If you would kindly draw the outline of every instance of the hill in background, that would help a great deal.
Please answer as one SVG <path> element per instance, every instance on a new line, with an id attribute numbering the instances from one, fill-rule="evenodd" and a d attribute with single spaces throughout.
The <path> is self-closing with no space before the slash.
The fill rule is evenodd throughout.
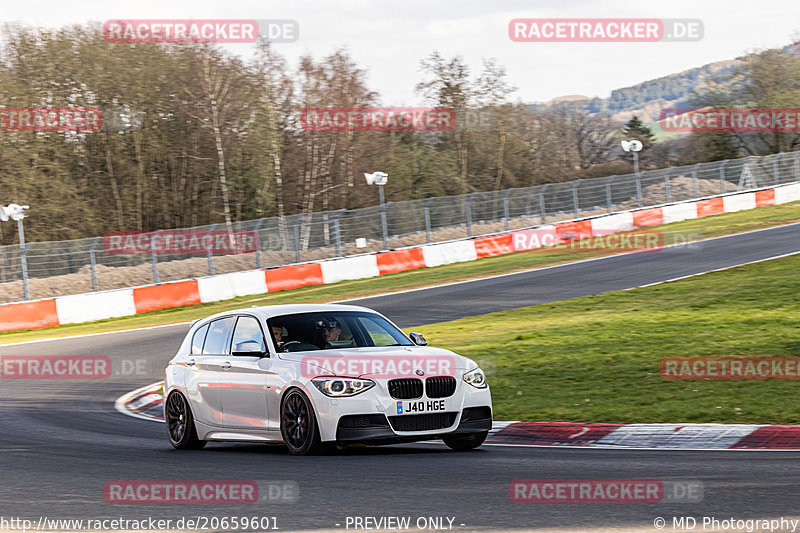
<path id="1" fill-rule="evenodd" d="M 650 80 L 632 86 L 613 90 L 609 98 L 591 98 L 579 95 L 572 95 L 554 98 L 543 105 L 548 106 L 570 104 L 593 115 L 605 115 L 619 122 L 626 122 L 636 114 L 645 124 L 653 125 L 655 133 L 660 133 L 657 123 L 661 110 L 665 108 L 688 107 L 692 105 L 692 99 L 695 93 L 702 90 L 705 84 L 713 80 L 723 80 L 732 73 L 734 68 L 742 62 L 743 57 L 737 59 L 718 61 L 702 66 Z M 781 53 L 800 55 L 800 41 L 782 48 Z"/>

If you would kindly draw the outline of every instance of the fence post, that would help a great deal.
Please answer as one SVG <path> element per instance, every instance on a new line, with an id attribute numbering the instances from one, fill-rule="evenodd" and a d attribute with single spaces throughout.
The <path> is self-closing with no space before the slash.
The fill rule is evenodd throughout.
<path id="1" fill-rule="evenodd" d="M 800 160 L 798 160 L 798 156 L 800 156 L 800 152 L 795 152 L 795 154 L 793 158 L 793 166 L 795 181 L 800 180 Z"/>
<path id="2" fill-rule="evenodd" d="M 154 283 L 159 284 L 159 274 L 158 269 L 157 256 L 155 248 L 152 244 L 152 233 L 151 236 L 151 246 L 150 244 L 151 252 L 151 260 L 152 272 Z M 156 235 L 160 233 L 160 230 L 155 232 Z"/>
<path id="3" fill-rule="evenodd" d="M 544 196 L 544 192 L 550 184 L 545 184 L 540 187 L 539 192 L 540 214 L 540 220 L 543 225 L 545 222 L 546 216 Z"/>
<path id="4" fill-rule="evenodd" d="M 510 228 L 509 203 L 508 199 L 510 194 L 514 189 L 512 188 L 506 190 L 504 194 L 503 201 L 504 225 L 505 231 L 508 231 Z"/>
<path id="5" fill-rule="evenodd" d="M 471 193 L 466 196 L 465 202 L 465 211 L 468 237 L 472 237 L 473 234 L 472 229 L 472 218 L 471 203 L 473 198 L 476 193 Z"/>
<path id="6" fill-rule="evenodd" d="M 664 180 L 665 178 L 665 193 L 666 203 L 671 203 L 671 193 L 669 177 L 669 173 L 665 173 Z"/>
<path id="7" fill-rule="evenodd" d="M 430 197 L 425 200 L 423 208 L 424 214 L 425 223 L 426 231 L 426 241 L 429 245 L 432 241 L 431 231 L 430 210 L 430 204 L 434 198 Z"/>
<path id="8" fill-rule="evenodd" d="M 695 164 L 692 170 L 692 177 L 693 191 L 694 199 L 700 198 L 699 197 L 699 192 L 697 180 L 697 168 L 700 164 Z"/>
<path id="9" fill-rule="evenodd" d="M 344 213 L 347 209 L 340 209 L 334 213 L 333 218 L 333 230 L 335 247 L 335 251 L 336 257 L 342 257 L 342 245 L 340 223 L 340 218 Z"/>
<path id="10" fill-rule="evenodd" d="M 212 249 L 214 247 L 209 247 L 207 250 L 207 256 L 209 275 L 214 275 L 214 269 Z M 217 224 L 212 224 L 210 229 L 208 231 L 212 233 L 217 226 Z"/>
<path id="11" fill-rule="evenodd" d="M 572 185 L 573 207 L 574 217 L 577 218 L 579 217 L 579 204 L 577 188 L 581 180 L 580 179 L 573 181 Z"/>
<path id="12" fill-rule="evenodd" d="M 387 222 L 386 211 L 388 207 L 392 202 L 388 202 L 381 204 L 380 209 L 381 224 L 382 228 L 383 247 L 384 251 L 388 251 L 388 227 Z"/>
<path id="13" fill-rule="evenodd" d="M 19 237 L 21 276 L 22 274 L 23 288 L 23 294 L 25 301 L 30 299 L 28 280 L 28 274 L 26 254 L 27 247 L 24 234 L 24 229 L 22 219 L 18 219 L 17 222 Z"/>
<path id="14" fill-rule="evenodd" d="M 636 191 L 638 207 L 642 209 L 643 205 L 642 191 L 641 184 L 640 173 L 636 172 L 635 175 L 635 179 Z"/>
<path id="15" fill-rule="evenodd" d="M 725 166 L 728 161 L 729 160 L 724 160 L 721 162 L 720 171 L 720 184 L 721 189 L 720 191 L 722 195 L 726 192 L 725 179 Z"/>
<path id="16" fill-rule="evenodd" d="M 91 270 L 91 279 L 93 291 L 96 292 L 98 291 L 98 283 L 96 269 L 96 258 L 95 249 L 98 243 L 103 237 L 95 237 L 92 241 L 89 251 L 90 264 Z"/>
<path id="17" fill-rule="evenodd" d="M 607 211 L 610 214 L 612 211 L 612 207 L 613 199 L 612 201 L 611 182 L 615 179 L 616 175 L 611 175 L 607 180 L 605 184 L 606 193 Z"/>
<path id="18" fill-rule="evenodd" d="M 261 254 L 261 242 L 260 235 L 258 231 L 263 222 L 264 222 L 265 218 L 261 218 L 256 221 L 256 224 L 253 230 L 256 235 L 256 252 L 255 250 L 256 258 L 256 269 L 262 269 Z"/>
<path id="19" fill-rule="evenodd" d="M 296 215 L 293 227 L 294 236 L 295 244 L 295 262 L 300 264 L 301 260 L 301 256 L 300 233 L 299 224 L 300 218 L 304 215 Z"/>
<path id="20" fill-rule="evenodd" d="M 278 226 L 279 236 L 281 243 L 281 252 L 285 251 L 287 247 L 286 222 L 286 215 L 282 215 L 278 217 Z"/>

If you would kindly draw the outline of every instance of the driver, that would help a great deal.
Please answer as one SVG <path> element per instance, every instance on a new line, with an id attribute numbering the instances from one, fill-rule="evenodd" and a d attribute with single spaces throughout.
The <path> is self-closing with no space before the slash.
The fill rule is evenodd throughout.
<path id="1" fill-rule="evenodd" d="M 338 341 L 342 331 L 335 319 L 331 317 L 327 317 L 316 322 L 316 327 L 318 332 L 316 345 L 320 347 L 321 349 L 330 348 L 330 342 Z"/>
<path id="2" fill-rule="evenodd" d="M 276 348 L 280 348 L 284 344 L 283 335 L 283 325 L 272 325 L 271 328 L 276 347 Z"/>

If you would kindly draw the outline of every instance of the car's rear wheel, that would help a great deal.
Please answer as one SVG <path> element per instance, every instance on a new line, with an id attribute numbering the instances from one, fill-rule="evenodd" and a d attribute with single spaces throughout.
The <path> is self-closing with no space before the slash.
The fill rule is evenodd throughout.
<path id="1" fill-rule="evenodd" d="M 307 397 L 298 389 L 291 389 L 284 397 L 281 407 L 281 431 L 282 437 L 290 453 L 294 455 L 305 455 L 323 453 L 331 450 L 333 446 L 321 442 L 319 430 L 313 408 Z"/>
<path id="2" fill-rule="evenodd" d="M 456 451 L 464 451 L 476 448 L 483 444 L 489 432 L 479 432 L 470 434 L 452 435 L 446 436 L 442 439 L 447 446 Z"/>
<path id="3" fill-rule="evenodd" d="M 183 395 L 179 392 L 173 391 L 168 396 L 165 407 L 165 412 L 167 432 L 170 443 L 177 449 L 201 449 L 206 445 L 207 441 L 198 439 L 191 411 L 187 401 Z"/>

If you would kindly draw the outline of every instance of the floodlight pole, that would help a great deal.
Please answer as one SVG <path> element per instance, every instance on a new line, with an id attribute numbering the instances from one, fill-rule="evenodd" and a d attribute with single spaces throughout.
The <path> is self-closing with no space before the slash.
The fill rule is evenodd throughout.
<path id="1" fill-rule="evenodd" d="M 379 183 L 378 187 L 379 191 L 380 211 L 384 252 L 388 250 L 388 231 L 386 215 L 386 208 L 384 196 L 384 185 Z"/>
<path id="2" fill-rule="evenodd" d="M 643 208 L 643 203 L 641 183 L 641 178 L 639 170 L 638 155 L 638 151 L 632 151 L 634 164 L 634 168 L 636 187 L 638 208 Z"/>
<path id="3" fill-rule="evenodd" d="M 387 204 L 385 203 L 384 192 L 384 186 L 387 182 L 388 175 L 383 172 L 373 172 L 372 174 L 364 173 L 368 185 L 378 185 L 379 193 L 379 205 L 383 245 L 384 250 L 388 250 L 388 231 L 386 213 Z"/>
<path id="4" fill-rule="evenodd" d="M 22 217 L 17 220 L 20 248 L 20 260 L 23 284 L 23 293 L 25 301 L 30 299 L 28 281 L 28 275 L 26 257 L 26 247 Z"/>
<path id="5" fill-rule="evenodd" d="M 643 147 L 641 142 L 637 140 L 633 140 L 631 141 L 622 141 L 621 144 L 624 151 L 628 152 L 632 152 L 634 164 L 634 171 L 638 208 L 643 207 L 643 202 L 641 186 L 641 179 L 639 170 L 638 153 Z"/>

